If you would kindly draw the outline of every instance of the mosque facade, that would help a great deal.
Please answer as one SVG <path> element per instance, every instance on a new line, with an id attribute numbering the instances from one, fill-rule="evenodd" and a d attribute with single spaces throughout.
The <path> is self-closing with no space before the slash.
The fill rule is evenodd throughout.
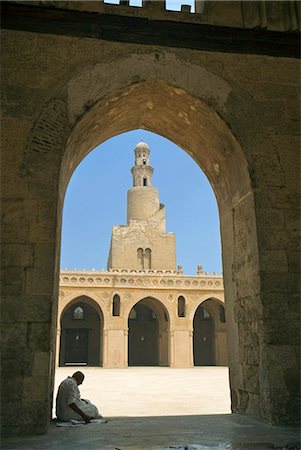
<path id="1" fill-rule="evenodd" d="M 210 274 L 204 273 L 201 264 L 197 269 L 197 275 L 183 275 L 182 265 L 176 265 L 176 235 L 166 231 L 166 207 L 160 202 L 158 189 L 152 186 L 153 168 L 150 164 L 150 148 L 145 142 L 139 142 L 135 148 L 135 163 L 131 170 L 133 178 L 133 186 L 127 193 L 127 225 L 113 226 L 110 249 L 106 271 L 95 271 L 63 270 L 60 274 L 59 302 L 57 334 L 57 350 L 56 363 L 60 366 L 100 366 L 110 368 L 124 368 L 130 366 L 151 366 L 188 367 L 207 365 L 224 365 L 228 364 L 223 279 L 218 273 Z"/>

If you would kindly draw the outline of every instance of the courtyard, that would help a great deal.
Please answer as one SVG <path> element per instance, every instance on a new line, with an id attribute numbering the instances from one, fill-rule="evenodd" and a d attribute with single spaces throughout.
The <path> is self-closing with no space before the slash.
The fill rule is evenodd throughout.
<path id="1" fill-rule="evenodd" d="M 1 448 L 8 450 L 63 450 L 71 448 L 75 450 L 158 450 L 170 449 L 187 450 L 248 450 L 288 449 L 293 450 L 298 449 L 298 429 L 288 427 L 274 427 L 262 423 L 254 419 L 230 413 L 230 405 L 228 373 L 228 367 L 196 367 L 192 369 L 175 369 L 164 367 L 132 367 L 125 369 L 109 369 L 86 367 L 79 367 L 85 374 L 85 381 L 80 387 L 82 398 L 88 398 L 94 402 L 108 422 L 103 424 L 90 424 L 72 428 L 56 427 L 55 418 L 51 424 L 47 435 L 14 437 L 3 440 Z M 76 371 L 77 367 L 64 367 L 56 369 L 55 386 L 55 394 L 61 381 Z"/>
<path id="2" fill-rule="evenodd" d="M 205 414 L 230 414 L 230 393 L 227 367 L 196 367 L 192 369 L 174 369 L 166 367 L 130 367 L 126 369 L 118 369 L 86 368 L 82 367 L 78 369 L 84 372 L 86 378 L 80 388 L 82 398 L 90 399 L 98 408 L 104 417 L 166 416 L 194 415 Z M 55 385 L 55 393 L 60 382 L 77 369 L 73 367 L 61 367 L 56 370 Z"/>

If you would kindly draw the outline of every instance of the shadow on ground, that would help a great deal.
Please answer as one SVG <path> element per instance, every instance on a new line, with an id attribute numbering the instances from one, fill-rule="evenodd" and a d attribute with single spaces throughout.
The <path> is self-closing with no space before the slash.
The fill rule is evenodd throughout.
<path id="1" fill-rule="evenodd" d="M 276 427 L 262 423 L 258 420 L 234 414 L 207 415 L 144 417 L 114 417 L 104 424 L 89 424 L 74 428 L 61 428 L 56 426 L 55 419 L 50 423 L 48 435 L 36 436 L 12 437 L 3 439 L 1 449 L 6 450 L 98 450 L 161 450 L 165 449 L 206 450 L 261 450 L 280 449 L 295 450 L 300 448 L 299 441 L 299 429 L 295 427 Z"/>

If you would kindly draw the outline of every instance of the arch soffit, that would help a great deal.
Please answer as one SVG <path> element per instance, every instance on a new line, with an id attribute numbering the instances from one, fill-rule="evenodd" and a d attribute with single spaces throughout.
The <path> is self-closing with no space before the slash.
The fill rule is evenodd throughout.
<path id="1" fill-rule="evenodd" d="M 200 65 L 193 64 L 176 57 L 164 50 L 164 64 L 156 59 L 154 53 L 139 54 L 119 58 L 116 63 L 118 68 L 113 77 L 108 75 L 112 68 L 112 64 L 99 64 L 92 68 L 86 68 L 68 83 L 68 117 L 72 127 L 62 165 L 61 176 L 62 195 L 75 168 L 86 155 L 99 144 L 116 135 L 133 129 L 142 128 L 156 133 L 170 140 L 185 150 L 196 162 L 206 174 L 213 188 L 219 203 L 233 204 L 250 192 L 250 180 L 246 160 L 238 142 L 221 116 L 225 110 L 225 104 L 231 91 L 230 86 L 222 79 L 213 74 Z M 208 100 L 217 107 L 216 111 L 206 104 Z M 131 68 L 135 66 L 135 77 Z M 120 115 L 120 111 L 127 112 Z"/>
<path id="2" fill-rule="evenodd" d="M 79 301 L 81 297 L 86 297 L 85 301 L 95 308 L 100 316 L 103 317 L 104 323 L 104 329 L 107 322 L 108 324 L 108 312 L 106 306 L 101 298 L 97 296 L 97 294 L 89 292 L 83 290 L 79 292 L 73 293 L 59 301 L 58 327 L 60 328 L 61 319 L 65 311 L 73 304 Z"/>

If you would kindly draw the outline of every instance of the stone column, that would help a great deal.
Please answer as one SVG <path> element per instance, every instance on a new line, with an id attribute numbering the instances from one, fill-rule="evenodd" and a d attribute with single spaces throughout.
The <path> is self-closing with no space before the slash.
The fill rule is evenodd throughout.
<path id="1" fill-rule="evenodd" d="M 191 356 L 190 351 L 187 350 L 191 348 L 191 340 L 190 331 L 187 329 L 179 329 L 174 331 L 174 360 L 173 367 L 179 367 L 183 368 L 194 367 L 191 363 Z"/>
<path id="2" fill-rule="evenodd" d="M 174 367 L 174 332 L 175 331 L 171 330 L 169 332 L 169 365 L 170 367 Z"/>
<path id="3" fill-rule="evenodd" d="M 60 352 L 60 348 L 61 330 L 59 326 L 57 327 L 56 342 L 56 347 L 55 362 L 55 366 L 58 367 L 59 367 Z"/>
<path id="4" fill-rule="evenodd" d="M 124 330 L 124 367 L 128 367 L 128 338 L 129 332 L 128 328 Z"/>
<path id="5" fill-rule="evenodd" d="M 188 350 L 190 363 L 190 367 L 194 367 L 194 361 L 193 344 L 193 333 L 194 333 L 193 329 L 190 329 L 189 332 L 189 346 Z"/>
<path id="6" fill-rule="evenodd" d="M 107 329 L 103 329 L 102 342 L 102 366 L 104 367 L 108 367 L 108 331 Z"/>
<path id="7" fill-rule="evenodd" d="M 107 342 L 106 346 L 107 350 L 107 354 L 106 365 L 103 367 L 112 368 L 119 368 L 128 367 L 125 363 L 127 358 L 125 354 L 125 350 L 127 346 L 126 342 L 127 336 L 123 328 L 118 329 L 114 328 L 115 329 L 107 329 Z"/>

